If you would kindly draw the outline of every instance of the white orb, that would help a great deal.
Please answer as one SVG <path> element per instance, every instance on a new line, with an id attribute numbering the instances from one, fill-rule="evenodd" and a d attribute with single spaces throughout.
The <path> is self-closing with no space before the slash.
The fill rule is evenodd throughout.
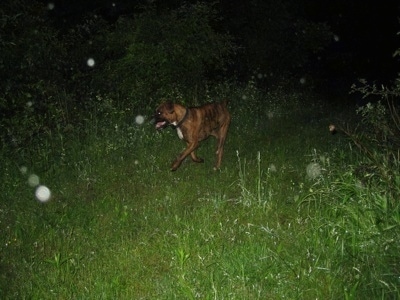
<path id="1" fill-rule="evenodd" d="M 139 123 L 139 125 L 144 123 L 144 117 L 140 115 L 138 115 L 137 117 L 136 115 L 135 121 L 138 125 Z"/>
<path id="2" fill-rule="evenodd" d="M 25 173 L 26 175 L 28 170 L 26 166 L 21 166 L 20 168 L 20 172 L 25 175 Z"/>
<path id="3" fill-rule="evenodd" d="M 46 186 L 42 185 L 38 186 L 35 192 L 35 195 L 38 200 L 42 202 L 46 202 L 50 200 L 51 195 L 51 191 Z"/>
<path id="4" fill-rule="evenodd" d="M 90 67 L 93 67 L 95 64 L 95 62 L 93 58 L 89 58 L 87 61 L 87 65 Z"/>
<path id="5" fill-rule="evenodd" d="M 39 177 L 35 174 L 31 174 L 28 178 L 28 182 L 29 186 L 33 187 L 37 187 L 35 186 L 39 185 Z"/>
<path id="6" fill-rule="evenodd" d="M 322 171 L 322 170 L 321 166 L 317 163 L 313 162 L 313 163 L 308 164 L 306 169 L 307 177 L 312 180 L 313 180 L 320 176 Z"/>

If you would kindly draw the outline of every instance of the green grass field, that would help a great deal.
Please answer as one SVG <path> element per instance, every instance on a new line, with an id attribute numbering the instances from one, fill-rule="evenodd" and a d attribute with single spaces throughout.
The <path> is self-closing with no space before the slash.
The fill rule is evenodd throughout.
<path id="1" fill-rule="evenodd" d="M 262 110 L 233 101 L 230 108 L 233 116 L 221 171 L 213 171 L 215 141 L 211 138 L 202 145 L 197 154 L 206 160 L 204 164 L 196 164 L 187 159 L 176 172 L 169 172 L 170 163 L 184 146 L 171 128 L 158 133 L 148 119 L 142 124 L 136 124 L 133 117 L 124 122 L 102 125 L 103 119 L 89 124 L 85 138 L 76 132 L 54 134 L 38 143 L 11 152 L 5 150 L 1 152 L 2 165 L 0 215 L 0 294 L 2 299 L 361 299 L 395 299 L 400 297 L 400 214 L 396 203 L 392 203 L 384 185 L 366 185 L 354 172 L 354 167 L 363 161 L 363 157 L 343 135 L 331 136 L 328 131 L 329 122 L 342 113 L 351 114 L 353 107 L 331 107 L 322 100 L 314 105 L 304 105 L 303 100 L 289 94 L 288 101 L 275 102 Z M 35 198 L 35 185 L 33 173 L 51 190 L 51 199 L 43 204 Z"/>

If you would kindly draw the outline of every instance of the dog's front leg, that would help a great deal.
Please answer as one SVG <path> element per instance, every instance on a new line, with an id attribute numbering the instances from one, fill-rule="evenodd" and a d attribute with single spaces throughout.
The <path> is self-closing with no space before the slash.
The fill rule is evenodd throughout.
<path id="1" fill-rule="evenodd" d="M 192 142 L 194 143 L 189 143 L 187 144 L 187 148 L 183 151 L 173 163 L 171 167 L 171 171 L 176 171 L 181 164 L 183 160 L 197 148 L 198 148 L 199 144 L 198 142 Z"/>
<path id="2" fill-rule="evenodd" d="M 204 159 L 200 158 L 196 155 L 195 150 L 190 153 L 190 154 L 193 161 L 199 163 L 203 163 L 204 161 Z"/>

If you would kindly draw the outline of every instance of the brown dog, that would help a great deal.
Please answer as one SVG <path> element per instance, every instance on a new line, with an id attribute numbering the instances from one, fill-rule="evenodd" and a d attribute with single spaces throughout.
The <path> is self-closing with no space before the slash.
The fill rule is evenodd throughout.
<path id="1" fill-rule="evenodd" d="M 216 153 L 217 157 L 214 169 L 216 170 L 220 168 L 225 140 L 231 119 L 230 113 L 227 109 L 227 101 L 219 103 L 210 103 L 199 107 L 187 108 L 181 105 L 170 102 L 161 103 L 156 110 L 155 116 L 156 129 L 162 129 L 170 125 L 174 126 L 177 130 L 179 138 L 185 140 L 187 147 L 172 164 L 171 170 L 175 171 L 189 154 L 194 162 L 203 162 L 203 159 L 197 157 L 195 151 L 199 146 L 200 141 L 204 140 L 211 135 L 217 138 L 217 149 Z"/>

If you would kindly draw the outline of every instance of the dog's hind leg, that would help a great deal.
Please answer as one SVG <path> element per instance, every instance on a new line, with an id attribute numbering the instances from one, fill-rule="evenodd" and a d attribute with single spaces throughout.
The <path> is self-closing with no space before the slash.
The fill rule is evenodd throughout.
<path id="1" fill-rule="evenodd" d="M 214 170 L 216 170 L 220 169 L 222 158 L 224 150 L 224 143 L 225 139 L 226 138 L 222 137 L 218 139 L 217 140 L 217 145 L 216 158 L 216 162 L 214 168 Z"/>
<path id="2" fill-rule="evenodd" d="M 216 159 L 216 163 L 214 169 L 215 170 L 221 169 L 220 168 L 224 151 L 224 145 L 227 135 L 228 127 L 229 129 L 230 117 L 227 122 L 222 126 L 221 127 L 217 136 L 217 144 Z"/>

